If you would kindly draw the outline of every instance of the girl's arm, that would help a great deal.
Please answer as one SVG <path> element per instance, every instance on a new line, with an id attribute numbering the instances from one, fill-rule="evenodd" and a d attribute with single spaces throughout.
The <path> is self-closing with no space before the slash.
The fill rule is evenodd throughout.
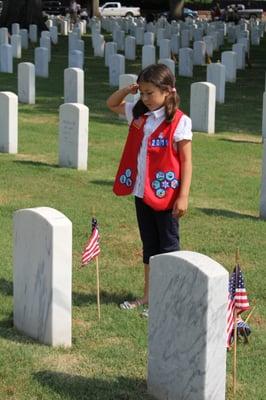
<path id="1" fill-rule="evenodd" d="M 186 212 L 188 208 L 188 203 L 192 174 L 192 144 L 190 140 L 182 140 L 177 142 L 180 159 L 181 167 L 181 184 L 179 194 L 177 199 L 174 204 L 173 209 L 173 215 L 177 217 L 182 217 Z"/>
<path id="2" fill-rule="evenodd" d="M 138 84 L 133 84 L 118 90 L 113 93 L 107 100 L 107 105 L 110 110 L 118 114 L 122 114 L 125 115 L 125 97 L 129 94 L 136 94 L 138 89 Z"/>

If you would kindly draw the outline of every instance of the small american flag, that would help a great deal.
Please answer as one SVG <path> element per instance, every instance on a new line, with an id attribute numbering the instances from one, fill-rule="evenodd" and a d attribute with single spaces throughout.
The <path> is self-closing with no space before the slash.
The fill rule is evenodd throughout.
<path id="1" fill-rule="evenodd" d="M 86 265 L 100 253 L 99 238 L 99 234 L 97 220 L 94 218 L 92 218 L 92 231 L 90 236 L 83 251 L 82 256 L 82 265 Z"/>
<path id="2" fill-rule="evenodd" d="M 227 319 L 227 347 L 230 347 L 232 340 L 232 336 L 234 328 L 234 311 L 236 311 L 237 316 L 244 311 L 249 309 L 249 303 L 244 283 L 243 274 L 238 264 L 234 269 L 229 279 L 229 292 L 228 296 Z"/>

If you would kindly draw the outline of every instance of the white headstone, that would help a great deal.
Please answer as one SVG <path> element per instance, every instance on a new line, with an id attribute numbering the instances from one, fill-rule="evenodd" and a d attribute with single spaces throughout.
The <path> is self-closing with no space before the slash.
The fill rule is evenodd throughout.
<path id="1" fill-rule="evenodd" d="M 134 74 L 123 74 L 119 76 L 119 89 L 121 89 L 130 85 L 136 83 L 138 76 Z M 135 93 L 137 94 L 129 94 L 125 97 L 125 101 L 128 102 L 132 103 L 136 103 L 139 98 L 139 93 Z M 126 118 L 122 115 L 120 115 L 120 118 Z"/>
<path id="2" fill-rule="evenodd" d="M 193 64 L 196 65 L 205 65 L 206 46 L 206 43 L 203 41 L 195 41 L 193 44 Z"/>
<path id="3" fill-rule="evenodd" d="M 87 170 L 88 150 L 88 135 L 89 113 L 88 107 L 82 104 L 74 103 L 67 103 L 60 106 L 59 118 L 60 120 L 59 145 L 59 166 L 64 167 L 75 168 L 81 170 Z"/>
<path id="4" fill-rule="evenodd" d="M 232 51 L 236 53 L 236 61 L 237 69 L 241 69 L 241 70 L 245 69 L 245 48 L 244 44 L 240 43 L 235 43 L 237 44 L 233 44 L 232 49 Z"/>
<path id="5" fill-rule="evenodd" d="M 27 62 L 23 62 L 25 63 L 20 63 L 18 66 L 18 100 L 20 103 L 35 104 L 35 68 L 34 64 Z"/>
<path id="6" fill-rule="evenodd" d="M 190 116 L 192 120 L 192 126 L 194 131 L 206 132 L 210 134 L 215 132 L 215 106 L 216 88 L 214 84 L 206 82 L 196 82 L 191 85 L 190 102 Z"/>
<path id="7" fill-rule="evenodd" d="M 181 33 L 181 48 L 188 48 L 190 44 L 190 34 L 189 30 L 182 30 Z"/>
<path id="8" fill-rule="evenodd" d="M 8 28 L 4 27 L 3 27 L 1 28 L 0 29 L 0 45 L 4 44 L 8 44 Z"/>
<path id="9" fill-rule="evenodd" d="M 225 67 L 223 64 L 219 63 L 212 63 L 207 65 L 207 82 L 209 82 L 215 85 L 216 87 L 216 102 L 220 103 L 224 103 L 225 97 Z"/>
<path id="10" fill-rule="evenodd" d="M 46 207 L 18 210 L 14 215 L 14 227 L 13 231 L 14 243 L 13 256 L 14 264 L 13 268 L 14 286 L 14 325 L 18 330 L 42 343 L 54 346 L 71 346 L 72 304 L 72 225 L 70 220 L 57 210 Z"/>
<path id="11" fill-rule="evenodd" d="M 17 95 L 11 92 L 0 92 L 0 127 L 1 125 L 0 134 L 0 152 L 17 154 L 18 146 L 18 100 Z"/>
<path id="12" fill-rule="evenodd" d="M 21 40 L 22 48 L 24 49 L 28 49 L 28 33 L 27 29 L 20 29 Z"/>
<path id="13" fill-rule="evenodd" d="M 104 36 L 102 35 L 96 35 L 95 40 L 94 52 L 94 56 L 103 57 L 104 57 L 104 53 L 105 45 Z"/>
<path id="14" fill-rule="evenodd" d="M 143 69 L 152 64 L 155 64 L 156 60 L 156 50 L 155 46 L 151 45 L 144 45 L 142 48 L 142 69 Z"/>
<path id="15" fill-rule="evenodd" d="M 20 31 L 20 24 L 18 23 L 12 23 L 12 25 L 11 29 L 12 35 L 19 35 Z"/>
<path id="16" fill-rule="evenodd" d="M 180 35 L 178 34 L 173 34 L 171 37 L 171 49 L 172 53 L 177 54 L 179 53 L 180 43 Z"/>
<path id="17" fill-rule="evenodd" d="M 0 72 L 11 73 L 13 73 L 13 50 L 11 45 L 7 44 L 4 44 L 0 45 Z"/>
<path id="18" fill-rule="evenodd" d="M 115 54 L 110 57 L 109 74 L 109 82 L 110 86 L 118 86 L 119 84 L 119 77 L 120 75 L 125 73 L 125 58 L 123 55 L 119 54 Z"/>
<path id="19" fill-rule="evenodd" d="M 84 57 L 83 53 L 81 51 L 77 50 L 73 50 L 69 52 L 69 60 L 68 67 L 71 68 L 78 68 L 83 69 Z"/>
<path id="20" fill-rule="evenodd" d="M 179 75 L 181 76 L 192 77 L 193 75 L 193 50 L 189 48 L 180 48 L 179 51 Z"/>
<path id="21" fill-rule="evenodd" d="M 76 103 L 83 104 L 84 102 L 84 72 L 82 69 L 76 68 L 69 68 L 64 70 L 64 102 L 67 103 Z"/>
<path id="22" fill-rule="evenodd" d="M 20 59 L 21 57 L 21 36 L 18 34 L 14 34 L 11 36 L 11 40 L 12 52 L 13 58 L 17 58 Z"/>
<path id="23" fill-rule="evenodd" d="M 67 36 L 68 34 L 68 22 L 66 20 L 62 20 L 60 25 L 61 33 L 62 36 Z"/>
<path id="24" fill-rule="evenodd" d="M 144 43 L 144 28 L 142 27 L 137 27 L 136 32 L 136 44 L 139 45 L 143 45 Z"/>
<path id="25" fill-rule="evenodd" d="M 155 41 L 154 34 L 153 32 L 152 32 L 145 32 L 144 35 L 144 45 L 154 45 L 154 39 Z"/>
<path id="26" fill-rule="evenodd" d="M 214 46 L 213 45 L 213 40 L 211 36 L 208 35 L 203 37 L 203 40 L 206 44 L 206 52 L 209 57 L 212 57 L 213 55 Z"/>
<path id="27" fill-rule="evenodd" d="M 266 221 L 266 132 L 265 134 L 263 144 L 263 154 L 262 169 L 261 186 L 260 205 L 260 218 L 265 219 Z M 266 93 L 264 93 L 264 113 L 266 110 Z M 266 121 L 266 117 L 265 115 L 265 119 Z M 265 128 L 266 130 L 266 125 Z"/>
<path id="28" fill-rule="evenodd" d="M 50 27 L 50 35 L 52 43 L 56 45 L 58 42 L 58 30 L 57 26 L 54 26 Z"/>
<path id="29" fill-rule="evenodd" d="M 51 60 L 51 41 L 50 37 L 47 37 L 45 36 L 40 38 L 40 47 L 43 48 L 47 48 L 48 52 L 48 59 L 50 63 Z"/>
<path id="30" fill-rule="evenodd" d="M 106 42 L 105 45 L 105 66 L 108 67 L 109 67 L 110 63 L 110 57 L 115 54 L 117 53 L 117 43 L 113 42 Z"/>
<path id="31" fill-rule="evenodd" d="M 168 58 L 163 58 L 158 60 L 158 63 L 166 65 L 171 71 L 174 76 L 175 76 L 175 63 L 172 59 Z"/>
<path id="32" fill-rule="evenodd" d="M 170 58 L 171 56 L 171 43 L 169 39 L 163 39 L 160 41 L 159 52 L 159 58 L 161 59 L 166 58 Z"/>
<path id="33" fill-rule="evenodd" d="M 135 60 L 136 56 L 136 38 L 132 36 L 127 36 L 125 40 L 125 58 L 129 60 Z"/>
<path id="34" fill-rule="evenodd" d="M 221 61 L 224 66 L 225 64 L 226 70 L 226 82 L 235 82 L 236 80 L 236 76 L 237 66 L 236 62 L 237 58 L 236 57 L 236 53 L 232 51 L 223 51 L 222 54 Z"/>
<path id="35" fill-rule="evenodd" d="M 217 262 L 202 254 L 186 251 L 179 251 L 152 257 L 150 261 L 149 329 L 148 340 L 148 392 L 158 400 L 225 400 L 226 362 L 226 315 L 228 299 L 228 272 Z"/>
<path id="36" fill-rule="evenodd" d="M 49 58 L 48 49 L 43 47 L 36 47 L 35 50 L 34 54 L 35 56 L 35 70 L 36 76 L 43 77 L 47 78 L 49 75 Z"/>
<path id="37" fill-rule="evenodd" d="M 29 38 L 32 43 L 36 43 L 38 40 L 38 29 L 37 25 L 33 24 L 30 24 L 29 27 Z"/>
<path id="38" fill-rule="evenodd" d="M 265 141 L 266 141 L 266 90 L 263 95 L 263 101 L 262 118 L 262 135 Z"/>

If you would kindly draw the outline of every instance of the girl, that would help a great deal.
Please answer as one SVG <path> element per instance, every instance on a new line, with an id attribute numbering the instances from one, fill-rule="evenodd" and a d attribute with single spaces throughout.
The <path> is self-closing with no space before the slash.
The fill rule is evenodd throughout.
<path id="1" fill-rule="evenodd" d="M 134 301 L 125 301 L 119 306 L 123 309 L 133 309 L 141 305 L 148 304 L 149 286 L 149 258 L 154 255 L 179 250 L 179 228 L 178 219 L 186 213 L 192 173 L 191 144 L 192 137 L 191 126 L 191 120 L 178 109 L 180 100 L 175 87 L 175 79 L 169 68 L 162 64 L 147 66 L 139 75 L 136 83 L 116 91 L 107 99 L 107 105 L 113 112 L 125 115 L 130 125 L 129 132 L 120 164 L 116 177 L 113 190 L 118 195 L 134 194 L 135 198 L 136 214 L 143 247 L 144 277 L 144 292 L 143 297 Z M 140 99 L 134 104 L 125 102 L 125 97 L 129 94 L 136 94 L 139 89 Z"/>

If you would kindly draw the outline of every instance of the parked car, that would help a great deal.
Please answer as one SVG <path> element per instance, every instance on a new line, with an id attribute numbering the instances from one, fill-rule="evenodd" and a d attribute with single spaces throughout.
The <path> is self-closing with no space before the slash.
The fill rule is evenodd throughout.
<path id="1" fill-rule="evenodd" d="M 130 16 L 135 17 L 140 16 L 140 8 L 138 7 L 126 7 L 121 5 L 121 3 L 117 2 L 108 2 L 99 7 L 99 12 L 101 16 L 113 16 L 124 17 L 122 16 L 128 17 Z"/>
<path id="2" fill-rule="evenodd" d="M 44 16 L 47 15 L 65 15 L 66 11 L 65 8 L 60 1 L 48 1 L 48 0 L 42 2 L 42 11 Z"/>
<path id="3" fill-rule="evenodd" d="M 180 19 L 185 21 L 187 19 L 197 19 L 198 15 L 198 12 L 189 8 L 184 7 L 180 16 L 175 17 L 171 17 L 171 15 L 169 11 L 166 11 L 162 13 L 160 13 L 160 16 L 165 16 L 168 20 L 175 19 Z"/>
<path id="4" fill-rule="evenodd" d="M 263 9 L 253 9 L 245 8 L 245 5 L 241 4 L 231 4 L 221 11 L 221 17 L 224 21 L 229 22 L 233 21 L 235 22 L 242 18 L 247 19 L 254 19 L 258 18 L 261 19 L 263 15 Z"/>

